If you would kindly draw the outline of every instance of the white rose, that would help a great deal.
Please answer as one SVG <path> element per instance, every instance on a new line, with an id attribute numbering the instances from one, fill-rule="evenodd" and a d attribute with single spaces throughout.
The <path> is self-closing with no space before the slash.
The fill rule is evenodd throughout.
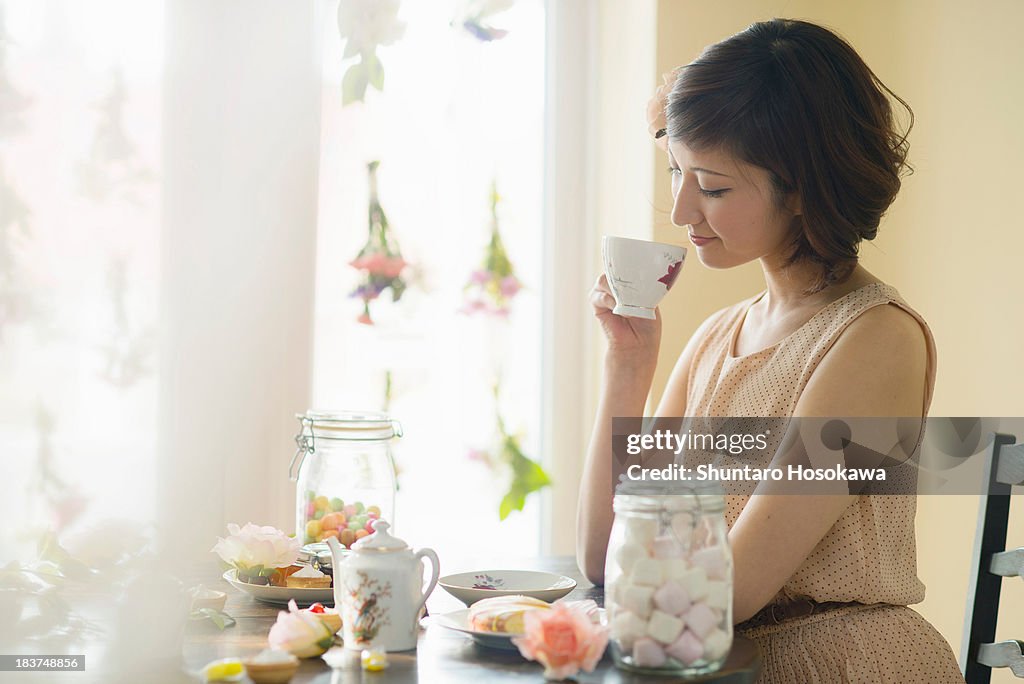
<path id="1" fill-rule="evenodd" d="M 373 52 L 378 45 L 389 45 L 403 36 L 405 24 L 398 20 L 399 0 L 340 0 L 338 8 L 338 25 L 341 36 L 347 40 L 344 53 L 346 58 L 367 52 Z"/>
<path id="2" fill-rule="evenodd" d="M 300 658 L 314 657 L 322 654 L 333 644 L 333 635 L 325 623 L 314 615 L 298 609 L 294 600 L 289 600 L 289 612 L 280 611 L 277 620 L 270 630 L 268 637 L 268 641 L 271 648 L 287 651 Z"/>
<path id="3" fill-rule="evenodd" d="M 271 526 L 258 526 L 248 522 L 242 529 L 236 524 L 232 523 L 227 525 L 229 536 L 225 538 L 219 538 L 212 551 L 218 554 L 224 561 L 241 570 L 259 567 L 270 569 L 290 566 L 297 559 L 301 544 L 298 538 L 290 537 L 280 530 Z"/>

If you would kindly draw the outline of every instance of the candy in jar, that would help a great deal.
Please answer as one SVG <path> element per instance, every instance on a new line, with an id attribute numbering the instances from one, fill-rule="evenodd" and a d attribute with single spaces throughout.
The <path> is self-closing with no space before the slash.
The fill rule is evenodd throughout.
<path id="1" fill-rule="evenodd" d="M 732 645 L 732 561 L 724 515 L 724 500 L 720 490 L 712 486 L 682 487 L 677 483 L 629 483 L 620 484 L 614 499 L 615 516 L 607 556 L 605 576 L 605 600 L 611 631 L 611 646 L 616 665 L 625 670 L 689 676 L 713 672 L 722 666 Z"/>

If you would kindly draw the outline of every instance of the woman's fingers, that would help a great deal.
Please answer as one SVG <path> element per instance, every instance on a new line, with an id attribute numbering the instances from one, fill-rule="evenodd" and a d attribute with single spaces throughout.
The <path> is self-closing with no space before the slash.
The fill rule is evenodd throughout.
<path id="1" fill-rule="evenodd" d="M 611 294 L 605 274 L 601 274 L 596 281 L 591 293 L 591 302 L 594 308 L 599 313 L 605 310 L 614 308 L 616 304 L 615 297 Z"/>

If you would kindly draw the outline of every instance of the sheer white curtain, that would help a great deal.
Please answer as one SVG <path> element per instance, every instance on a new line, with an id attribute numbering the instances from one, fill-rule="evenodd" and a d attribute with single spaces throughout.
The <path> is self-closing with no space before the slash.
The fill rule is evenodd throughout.
<path id="1" fill-rule="evenodd" d="M 210 2 L 3 0 L 5 33 L 0 64 L 0 344 L 0 448 L 11 491 L 1 498 L 4 559 L 27 557 L 45 528 L 72 536 L 102 519 L 122 518 L 182 557 L 211 558 L 208 550 L 226 522 L 251 520 L 288 528 L 292 510 L 286 464 L 292 452 L 293 413 L 309 405 L 320 100 L 320 13 L 316 3 L 227 0 Z"/>
<path id="2" fill-rule="evenodd" d="M 43 530 L 69 532 L 98 519 L 117 516 L 143 523 L 153 520 L 158 369 L 159 226 L 162 33 L 163 5 L 155 2 L 77 2 L 6 0 L 0 4 L 0 454 L 5 480 L 0 501 L 0 554 L 4 561 L 31 555 Z"/>

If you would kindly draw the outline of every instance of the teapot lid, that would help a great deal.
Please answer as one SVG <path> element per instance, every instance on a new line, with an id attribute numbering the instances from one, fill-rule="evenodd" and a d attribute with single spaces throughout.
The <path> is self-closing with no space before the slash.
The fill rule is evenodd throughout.
<path id="1" fill-rule="evenodd" d="M 352 545 L 352 549 L 361 552 L 365 551 L 370 552 L 388 552 L 397 551 L 409 548 L 405 541 L 391 535 L 388 531 L 390 524 L 381 518 L 372 522 L 373 533 L 356 542 Z"/>

